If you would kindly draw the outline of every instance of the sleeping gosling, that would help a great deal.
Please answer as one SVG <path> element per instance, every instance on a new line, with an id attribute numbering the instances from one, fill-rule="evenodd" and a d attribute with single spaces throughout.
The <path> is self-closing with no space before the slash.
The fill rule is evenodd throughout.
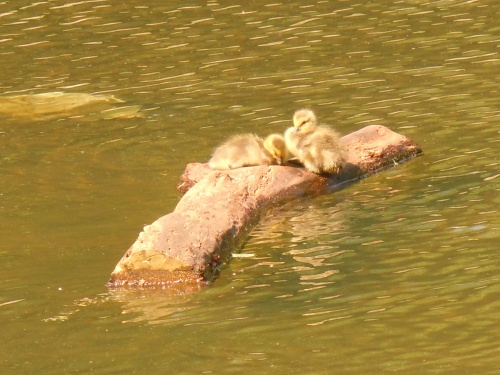
<path id="1" fill-rule="evenodd" d="M 281 164 L 287 160 L 288 154 L 283 136 L 276 134 L 271 134 L 264 140 L 253 134 L 244 134 L 242 135 L 235 135 L 215 150 L 208 164 L 210 168 L 222 170 L 232 169 L 249 166 Z"/>

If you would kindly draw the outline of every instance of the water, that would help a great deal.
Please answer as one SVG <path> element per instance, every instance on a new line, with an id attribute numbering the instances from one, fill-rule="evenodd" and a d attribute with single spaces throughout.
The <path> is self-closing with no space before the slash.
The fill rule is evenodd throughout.
<path id="1" fill-rule="evenodd" d="M 1 111 L 0 192 L 0 319 L 3 333 L 0 345 L 0 366 L 3 374 L 88 373 L 105 374 L 128 373 L 315 373 L 495 374 L 500 364 L 498 347 L 499 293 L 498 261 L 499 211 L 499 35 L 497 1 L 408 1 L 391 4 L 375 1 L 364 4 L 351 1 L 223 4 L 195 0 L 182 6 L 132 1 L 121 4 L 98 0 L 67 3 L 58 1 L 0 2 L 0 86 L 3 97 L 60 92 L 112 96 L 124 102 L 75 108 L 45 115 Z M 371 124 L 382 124 L 417 141 L 426 154 L 330 195 L 291 202 L 268 213 L 240 250 L 254 257 L 234 259 L 212 286 L 194 295 L 169 295 L 144 291 L 129 293 L 110 291 L 104 286 L 113 268 L 144 225 L 173 210 L 180 196 L 174 189 L 187 162 L 207 161 L 213 149 L 227 136 L 245 131 L 265 135 L 288 128 L 294 110 L 306 105 L 315 109 L 321 121 L 332 125 L 345 134 Z"/>

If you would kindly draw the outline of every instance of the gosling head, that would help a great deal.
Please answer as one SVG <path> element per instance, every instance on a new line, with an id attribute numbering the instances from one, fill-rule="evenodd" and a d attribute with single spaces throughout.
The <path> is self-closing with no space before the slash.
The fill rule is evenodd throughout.
<path id="1" fill-rule="evenodd" d="M 317 125 L 317 120 L 315 115 L 313 111 L 309 109 L 300 109 L 294 113 L 293 119 L 293 123 L 295 128 L 295 133 L 307 134 L 312 132 L 316 129 Z"/>
<path id="2" fill-rule="evenodd" d="M 267 136 L 264 142 L 264 147 L 273 157 L 277 164 L 281 164 L 285 163 L 288 159 L 288 150 L 284 139 L 282 135 L 278 134 L 272 134 Z"/>

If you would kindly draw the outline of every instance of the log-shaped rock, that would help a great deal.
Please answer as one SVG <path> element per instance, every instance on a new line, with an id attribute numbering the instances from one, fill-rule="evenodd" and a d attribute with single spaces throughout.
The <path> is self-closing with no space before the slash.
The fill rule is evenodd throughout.
<path id="1" fill-rule="evenodd" d="M 268 207 L 305 195 L 323 193 L 337 189 L 349 181 L 361 178 L 386 167 L 391 166 L 421 153 L 419 146 L 409 139 L 382 126 L 371 125 L 341 138 L 348 151 L 348 164 L 341 174 L 332 176 L 317 175 L 295 166 L 264 166 L 248 167 L 225 171 L 213 171 L 205 164 L 196 163 L 188 165 L 181 179 L 179 189 L 184 195 L 173 212 L 160 218 L 144 228 L 136 241 L 126 252 L 113 271 L 108 285 L 113 287 L 124 286 L 171 286 L 178 291 L 179 283 L 196 286 L 201 282 L 213 279 L 222 263 L 228 261 L 249 231 Z"/>

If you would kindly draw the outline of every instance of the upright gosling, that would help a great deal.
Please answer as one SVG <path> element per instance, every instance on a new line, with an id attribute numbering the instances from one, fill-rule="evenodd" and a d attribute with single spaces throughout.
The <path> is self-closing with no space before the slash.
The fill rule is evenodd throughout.
<path id="1" fill-rule="evenodd" d="M 213 169 L 225 170 L 238 168 L 248 166 L 280 164 L 284 163 L 289 158 L 284 139 L 280 134 L 270 134 L 264 141 L 259 137 L 253 134 L 235 135 L 215 150 L 208 164 Z"/>
<path id="2" fill-rule="evenodd" d="M 338 133 L 328 127 L 322 126 L 318 126 L 316 117 L 313 111 L 309 109 L 302 109 L 295 112 L 293 118 L 293 122 L 294 126 L 286 130 L 285 135 L 286 146 L 291 153 L 297 157 L 302 164 L 310 171 L 318 174 L 325 173 L 331 174 L 340 172 L 345 165 L 346 161 L 346 154 Z"/>

